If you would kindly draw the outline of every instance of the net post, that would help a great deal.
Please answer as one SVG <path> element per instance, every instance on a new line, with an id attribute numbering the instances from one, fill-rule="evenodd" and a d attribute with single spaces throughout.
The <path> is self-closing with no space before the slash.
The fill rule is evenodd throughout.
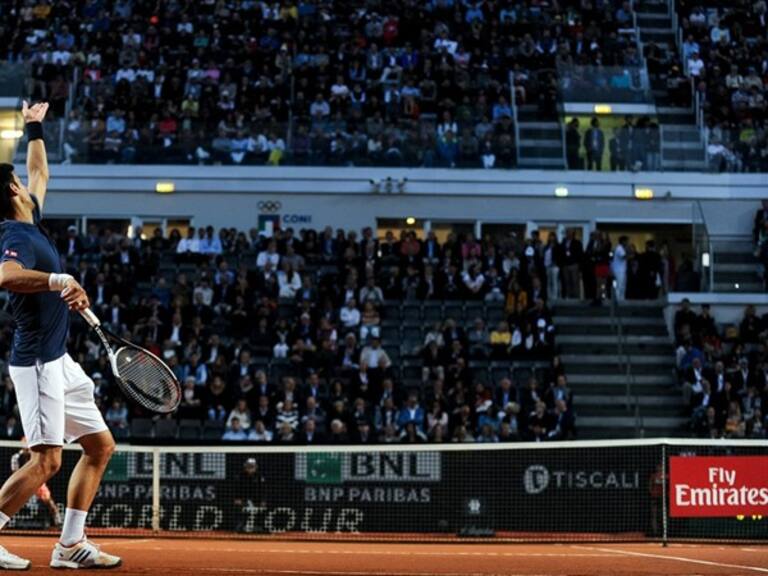
<path id="1" fill-rule="evenodd" d="M 153 447 L 152 450 L 152 528 L 153 532 L 160 532 L 160 449 L 157 447 Z"/>
<path id="2" fill-rule="evenodd" d="M 668 522 L 667 511 L 668 487 L 667 456 L 667 444 L 663 442 L 661 446 L 662 452 L 662 546 L 667 548 L 668 542 Z"/>

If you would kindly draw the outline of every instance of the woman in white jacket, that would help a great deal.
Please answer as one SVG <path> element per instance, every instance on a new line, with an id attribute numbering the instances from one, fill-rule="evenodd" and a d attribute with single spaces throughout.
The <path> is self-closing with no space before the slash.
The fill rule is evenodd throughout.
<path id="1" fill-rule="evenodd" d="M 302 283 L 300 275 L 289 262 L 284 262 L 281 269 L 278 274 L 279 299 L 295 299 L 297 292 L 302 288 Z"/>

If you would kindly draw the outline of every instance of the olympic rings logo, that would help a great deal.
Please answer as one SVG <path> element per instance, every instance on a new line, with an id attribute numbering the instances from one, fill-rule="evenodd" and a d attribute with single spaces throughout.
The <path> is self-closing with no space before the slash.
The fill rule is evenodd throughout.
<path id="1" fill-rule="evenodd" d="M 273 213 L 279 211 L 282 207 L 281 202 L 277 201 L 261 201 L 257 204 L 259 211 L 264 212 Z"/>

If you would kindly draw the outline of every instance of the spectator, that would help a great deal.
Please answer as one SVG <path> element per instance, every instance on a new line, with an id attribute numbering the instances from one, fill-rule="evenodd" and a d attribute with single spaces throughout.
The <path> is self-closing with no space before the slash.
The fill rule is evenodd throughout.
<path id="1" fill-rule="evenodd" d="M 590 123 L 590 127 L 586 132 L 584 138 L 584 146 L 586 154 L 587 164 L 587 170 L 602 170 L 602 161 L 605 144 L 605 139 L 603 131 L 599 128 L 599 122 L 597 118 L 593 117 Z"/>
<path id="2" fill-rule="evenodd" d="M 302 286 L 302 280 L 300 275 L 289 262 L 283 261 L 282 268 L 277 274 L 278 287 L 278 294 L 280 298 L 288 300 L 293 300 Z"/>
<path id="3" fill-rule="evenodd" d="M 563 243 L 563 294 L 565 298 L 576 299 L 580 298 L 581 294 L 581 281 L 580 266 L 583 255 L 583 248 L 580 240 L 576 238 L 573 229 L 569 229 L 566 233 L 566 237 Z"/>
<path id="4" fill-rule="evenodd" d="M 492 349 L 485 324 L 494 302 L 479 305 L 478 321 L 465 328 L 447 315 L 445 322 L 431 326 L 424 338 L 426 351 L 401 349 L 396 334 L 390 340 L 389 327 L 400 323 L 397 306 L 382 297 L 412 298 L 415 305 L 453 293 L 450 304 L 463 308 L 466 295 L 462 271 L 472 280 L 484 275 L 481 297 L 515 280 L 514 329 L 507 329 L 503 360 L 531 361 L 539 357 L 542 341 L 548 358 L 553 346 L 551 323 L 542 299 L 547 291 L 537 276 L 544 274 L 544 250 L 535 235 L 523 246 L 507 238 L 475 240 L 474 236 L 450 235 L 443 244 L 433 235 L 422 243 L 413 233 L 376 242 L 373 231 L 363 232 L 361 242 L 355 232 L 273 230 L 270 236 L 204 226 L 188 230 L 186 240 L 179 234 L 152 233 L 149 239 L 138 229 L 130 240 L 115 232 L 91 227 L 87 234 L 51 231 L 53 242 L 82 247 L 64 255 L 66 264 L 89 289 L 106 320 L 163 357 L 184 383 L 178 418 L 211 421 L 206 430 L 224 427 L 223 438 L 259 442 L 382 441 L 437 442 L 456 437 L 475 439 L 480 416 L 493 427 L 493 433 L 508 440 L 525 433 L 527 408 L 518 415 L 505 407 L 518 401 L 513 388 L 498 400 L 492 387 L 471 393 L 466 389 L 477 369 L 469 362 L 488 357 Z M 118 389 L 96 374 L 104 374 L 108 363 L 95 337 L 73 330 L 71 346 L 95 381 L 94 393 L 106 413 L 122 402 Z M 296 296 L 281 303 L 280 276 L 296 265 L 286 257 L 306 264 Z M 159 267 L 175 266 L 165 256 L 196 256 L 195 266 L 167 284 Z M 432 425 L 417 398 L 416 424 L 399 420 L 415 411 L 407 395 L 423 376 L 426 380 L 423 404 L 435 413 Z M 355 302 L 364 295 L 359 324 L 348 332 L 338 302 Z M 17 404 L 11 383 L 2 388 L 2 414 L 8 422 Z M 408 381 L 401 355 L 417 365 L 415 377 Z M 206 243 L 217 248 L 205 256 L 198 249 Z M 125 432 L 135 414 L 125 411 Z M 483 402 L 475 403 L 474 394 L 482 394 Z M 364 292 L 358 279 L 365 273 Z M 449 274 L 457 290 L 451 292 Z M 9 331 L 2 332 L 6 344 Z"/>
<path id="5" fill-rule="evenodd" d="M 240 421 L 236 416 L 229 421 L 229 425 L 222 436 L 222 440 L 227 441 L 242 441 L 247 440 L 248 436 L 245 430 L 241 426 Z"/>
<path id="6" fill-rule="evenodd" d="M 230 413 L 226 423 L 227 428 L 234 429 L 233 423 L 234 419 L 238 421 L 238 428 L 242 428 L 246 432 L 251 426 L 251 414 L 245 399 L 241 399 L 237 401 L 236 405 Z"/>
<path id="7" fill-rule="evenodd" d="M 566 155 L 567 165 L 570 170 L 580 170 L 583 168 L 579 153 L 581 145 L 581 137 L 579 131 L 579 119 L 574 116 L 568 124 L 566 130 Z"/>
<path id="8" fill-rule="evenodd" d="M 385 370 L 390 369 L 392 362 L 386 351 L 381 346 L 381 340 L 374 336 L 369 346 L 364 347 L 360 355 L 360 360 L 361 368 Z"/>
<path id="9" fill-rule="evenodd" d="M 404 428 L 410 424 L 414 426 L 417 431 L 424 431 L 422 430 L 424 423 L 424 411 L 420 406 L 418 400 L 418 395 L 415 393 L 409 393 L 407 402 L 398 415 L 398 419 L 397 423 L 400 428 Z"/>
<path id="10" fill-rule="evenodd" d="M 626 248 L 628 243 L 628 236 L 621 236 L 614 251 L 611 263 L 611 273 L 615 282 L 615 286 L 616 299 L 620 302 L 624 301 L 626 297 L 627 271 L 627 252 Z"/>
<path id="11" fill-rule="evenodd" d="M 360 325 L 361 321 L 361 316 L 360 312 L 357 308 L 355 298 L 351 298 L 346 302 L 346 306 L 341 309 L 339 316 L 342 327 L 348 332 L 356 330 Z"/>
<path id="12" fill-rule="evenodd" d="M 265 269 L 269 263 L 274 270 L 278 267 L 280 260 L 280 256 L 277 252 L 277 244 L 273 241 L 269 241 L 265 250 L 259 252 L 256 262 L 256 266 L 260 269 Z"/>
<path id="13" fill-rule="evenodd" d="M 119 436 L 124 436 L 123 431 L 128 428 L 128 411 L 124 403 L 117 398 L 113 400 L 112 404 L 105 414 L 105 420 L 110 429 Z"/>
<path id="14" fill-rule="evenodd" d="M 473 327 L 468 331 L 467 336 L 469 347 L 469 354 L 471 358 L 483 359 L 487 357 L 488 353 L 488 346 L 490 342 L 490 336 L 488 331 L 485 326 L 485 321 L 481 318 L 476 318 L 473 323 Z"/>
<path id="15" fill-rule="evenodd" d="M 364 304 L 363 312 L 360 321 L 360 338 L 361 342 L 366 342 L 369 336 L 376 338 L 380 338 L 380 316 L 373 303 L 369 301 Z"/>
<path id="16" fill-rule="evenodd" d="M 500 322 L 495 330 L 490 333 L 491 358 L 501 360 L 509 358 L 513 346 L 513 337 L 507 322 Z"/>
<path id="17" fill-rule="evenodd" d="M 297 432 L 299 425 L 299 415 L 292 399 L 285 399 L 284 401 L 277 404 L 277 412 L 275 420 L 275 425 L 278 430 L 282 429 L 287 424 L 293 432 Z"/>

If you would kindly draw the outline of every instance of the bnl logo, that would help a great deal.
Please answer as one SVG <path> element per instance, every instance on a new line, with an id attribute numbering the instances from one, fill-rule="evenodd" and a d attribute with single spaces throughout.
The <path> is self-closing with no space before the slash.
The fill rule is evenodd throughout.
<path id="1" fill-rule="evenodd" d="M 441 474 L 440 454 L 431 452 L 417 453 L 383 453 L 352 453 L 348 454 L 330 453 L 312 453 L 297 455 L 296 468 L 296 478 L 310 483 L 323 484 L 340 484 L 348 481 L 361 482 L 435 482 L 440 480 Z"/>

